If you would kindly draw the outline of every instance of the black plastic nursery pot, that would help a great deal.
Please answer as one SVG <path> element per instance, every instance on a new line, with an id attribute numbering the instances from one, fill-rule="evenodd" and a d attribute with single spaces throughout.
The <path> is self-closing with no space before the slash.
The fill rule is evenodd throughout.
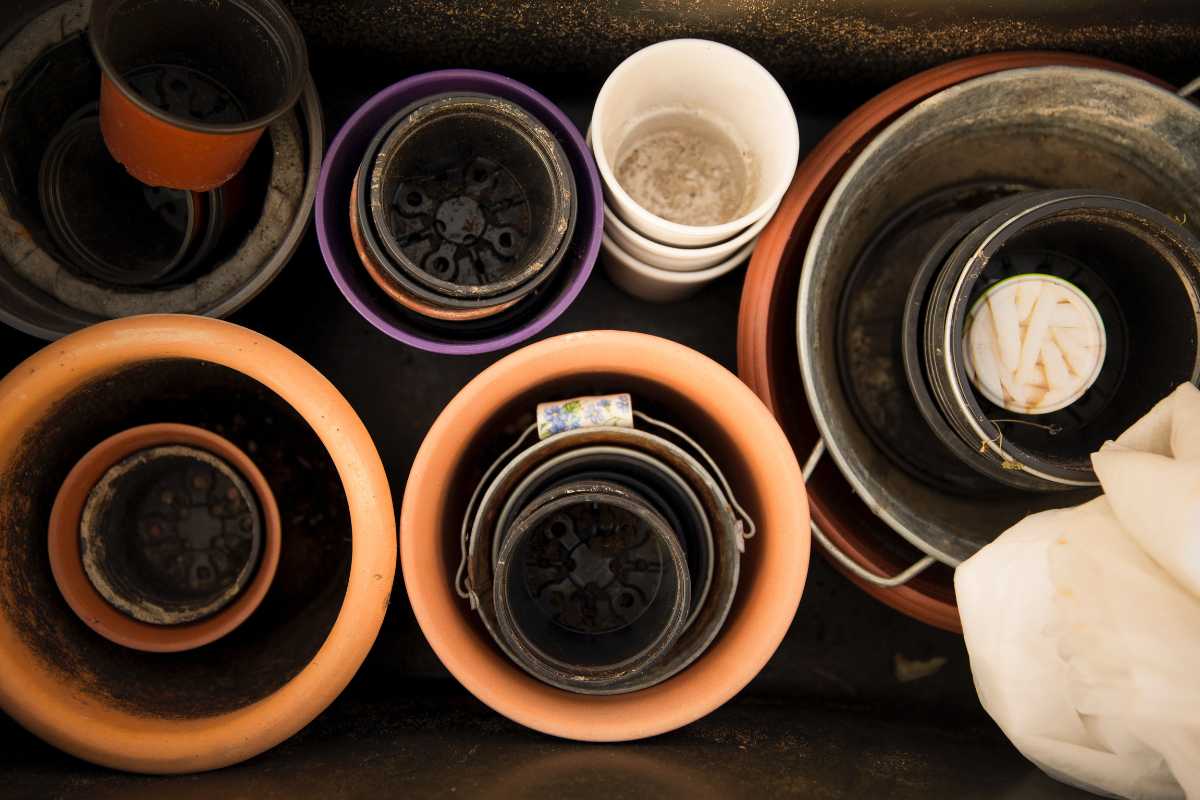
<path id="1" fill-rule="evenodd" d="M 968 463 L 999 482 L 1027 487 L 1026 475 L 1036 479 L 1039 488 L 1050 490 L 1096 484 L 1089 456 L 1106 441 L 1120 434 L 1177 385 L 1200 378 L 1200 241 L 1176 221 L 1145 204 L 1107 194 L 1060 191 L 1028 193 L 997 205 L 949 253 L 926 298 L 923 343 L 925 373 L 938 409 L 974 455 Z M 1051 278 L 1087 295 L 1102 322 L 1104 349 L 1096 370 L 1077 397 L 1061 408 L 1028 412 L 982 391 L 969 373 L 964 337 L 967 315 L 992 288 L 1012 279 L 1032 275 L 1048 286 Z"/>
<path id="2" fill-rule="evenodd" d="M 464 94 L 432 99 L 406 114 L 390 129 L 375 155 L 369 172 L 371 217 L 391 260 L 411 279 L 443 297 L 500 302 L 521 297 L 552 273 L 570 239 L 576 207 L 573 177 L 561 146 L 543 125 L 516 104 L 494 96 Z"/>

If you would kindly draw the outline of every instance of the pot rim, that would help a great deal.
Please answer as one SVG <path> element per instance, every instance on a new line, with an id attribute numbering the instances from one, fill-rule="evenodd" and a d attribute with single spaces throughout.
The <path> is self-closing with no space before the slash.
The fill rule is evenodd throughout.
<path id="1" fill-rule="evenodd" d="M 692 263 L 715 257 L 724 260 L 727 254 L 739 250 L 756 239 L 769 222 L 779 205 L 772 207 L 760 219 L 733 238 L 715 244 L 694 248 L 682 248 L 663 244 L 643 236 L 627 224 L 606 203 L 604 207 L 606 234 L 616 244 L 625 249 L 619 240 L 622 236 L 662 260 L 675 262 L 675 266 L 661 266 L 644 262 L 647 266 L 674 271 L 689 272 L 699 271 L 710 267 L 695 268 Z M 615 238 L 609 233 L 610 229 L 617 233 Z"/>
<path id="2" fill-rule="evenodd" d="M 116 69 L 91 31 L 97 28 L 97 16 L 101 13 L 115 11 L 124 0 L 108 0 L 106 9 L 98 2 L 94 3 L 89 19 L 87 39 L 105 80 L 111 82 L 124 98 L 143 112 L 174 128 L 196 133 L 223 136 L 246 133 L 262 129 L 294 107 L 305 90 L 309 80 L 307 47 L 301 29 L 288 8 L 276 0 L 254 0 L 270 7 L 280 18 L 282 29 L 274 32 L 279 36 L 279 51 L 293 50 L 292 78 L 280 104 L 270 112 L 240 123 L 213 123 L 199 122 L 171 114 L 150 103 L 137 92 Z M 239 0 L 231 1 L 256 17 L 262 17 Z M 274 27 L 264 21 L 263 27 L 269 29 Z"/>
<path id="3" fill-rule="evenodd" d="M 40 350 L 0 381 L 0 404 L 7 410 L 0 423 L 0 468 L 6 467 L 23 430 L 43 416 L 46 401 L 127 364 L 163 358 L 198 359 L 229 367 L 251 377 L 283 398 L 313 429 L 334 462 L 348 499 L 353 535 L 348 583 L 338 616 L 316 655 L 294 678 L 267 697 L 232 712 L 183 720 L 146 717 L 102 705 L 76 692 L 66 676 L 55 676 L 40 658 L 27 650 L 18 632 L 0 612 L 0 706 L 18 722 L 53 745 L 87 761 L 120 769 L 157 774 L 208 770 L 232 764 L 263 752 L 298 731 L 333 701 L 353 676 L 373 643 L 383 619 L 395 569 L 396 542 L 392 502 L 385 471 L 365 426 L 339 391 L 310 364 L 272 339 L 231 323 L 186 315 L 149 315 L 99 323 Z"/>
<path id="4" fill-rule="evenodd" d="M 666 269 L 653 266 L 641 261 L 626 251 L 605 232 L 602 238 L 603 249 L 623 267 L 643 277 L 663 284 L 688 286 L 708 283 L 732 271 L 745 262 L 752 254 L 757 243 L 757 238 L 753 239 L 730 256 L 714 266 L 699 270 L 685 271 Z"/>
<path id="5" fill-rule="evenodd" d="M 632 332 L 604 330 L 561 335 L 527 346 L 501 359 L 466 385 L 434 422 L 413 463 L 401 512 L 401 564 L 410 603 L 425 636 L 445 666 L 478 699 L 514 721 L 544 733 L 583 741 L 619 741 L 637 739 L 673 730 L 708 714 L 736 694 L 762 669 L 786 634 L 799 602 L 807 571 L 809 552 L 808 508 L 804 492 L 773 491 L 774 487 L 801 484 L 800 468 L 776 421 L 751 391 L 726 369 L 705 356 L 670 340 Z M 441 509 L 462 449 L 494 413 L 522 394 L 530 384 L 593 373 L 620 375 L 666 385 L 690 398 L 735 440 L 746 445 L 743 451 L 751 464 L 746 476 L 761 489 L 757 499 L 760 534 L 747 545 L 751 555 L 739 587 L 739 598 L 719 638 L 687 669 L 655 687 L 627 694 L 592 697 L 561 691 L 540 683 L 508 660 L 474 620 L 474 612 L 453 590 L 453 565 L 446 562 L 445 542 L 458 540 L 457 522 Z"/>
<path id="6" fill-rule="evenodd" d="M 936 360 L 946 380 L 950 401 L 968 427 L 997 462 L 1013 460 L 1021 464 L 1023 471 L 1054 486 L 1087 487 L 1100 485 L 1092 470 L 1068 470 L 1011 441 L 1007 443 L 986 431 L 981 420 L 988 420 L 968 383 L 965 362 L 954 356 L 960 351 L 963 327 L 971 308 L 968 293 L 978 280 L 980 266 L 1017 236 L 1042 221 L 1052 219 L 1060 213 L 1086 210 L 1105 214 L 1110 225 L 1114 216 L 1136 215 L 1139 222 L 1148 221 L 1159 224 L 1163 233 L 1141 231 L 1143 240 L 1152 238 L 1173 250 L 1185 260 L 1190 252 L 1194 260 L 1200 257 L 1200 242 L 1186 229 L 1158 210 L 1140 202 L 1107 192 L 1090 190 L 1054 190 L 1039 192 L 996 211 L 965 238 L 972 246 L 958 274 L 948 272 L 950 292 L 941 327 L 931 331 L 942 342 L 943 356 Z M 1173 270 L 1193 308 L 1193 318 L 1198 317 L 1196 284 Z M 1198 349 L 1189 381 L 1195 382 L 1200 373 L 1200 353 Z M 1089 297 L 1082 295 L 1098 318 L 1099 314 Z M 962 248 L 961 242 L 950 254 L 948 261 Z M 1055 276 L 1039 276 L 1053 280 L 1067 282 Z M 1104 364 L 1097 364 L 1097 375 Z M 948 262 L 944 269 L 953 269 Z"/>
<path id="7" fill-rule="evenodd" d="M 61 486 L 50 515 L 49 530 L 50 566 L 60 591 L 71 608 L 93 631 L 123 646 L 151 652 L 177 652 L 205 645 L 233 631 L 256 610 L 273 582 L 281 550 L 281 526 L 279 510 L 268 482 L 253 461 L 239 448 L 223 436 L 196 426 L 174 423 L 156 423 L 128 428 L 98 443 L 77 462 Z M 186 624 L 160 625 L 137 620 L 116 609 L 94 588 L 83 567 L 79 535 L 81 518 L 94 485 L 93 476 L 101 477 L 122 461 L 144 449 L 180 444 L 207 452 L 226 462 L 243 479 L 258 500 L 263 538 L 251 579 L 236 597 L 210 615 Z"/>

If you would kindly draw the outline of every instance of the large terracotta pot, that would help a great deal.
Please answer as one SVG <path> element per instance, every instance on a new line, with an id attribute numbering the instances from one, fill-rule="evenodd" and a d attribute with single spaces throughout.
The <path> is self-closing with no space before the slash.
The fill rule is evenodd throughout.
<path id="1" fill-rule="evenodd" d="M 140 772 L 167 773 L 215 769 L 256 755 L 299 731 L 340 693 L 364 659 L 381 625 L 394 574 L 396 547 L 393 511 L 385 473 L 367 430 L 339 392 L 305 361 L 272 340 L 235 325 L 197 317 L 146 316 L 96 325 L 41 350 L 0 381 L 0 579 L 0 707 L 35 734 L 70 753 L 99 764 Z M 257 610 L 231 632 L 202 647 L 179 653 L 147 653 L 121 646 L 94 632 L 71 610 L 57 588 L 47 555 L 48 519 L 56 493 L 72 467 L 87 451 L 115 432 L 161 420 L 212 428 L 253 458 L 272 488 L 282 519 L 281 553 L 273 582 Z"/>
<path id="2" fill-rule="evenodd" d="M 802 460 L 812 451 L 819 438 L 804 396 L 795 341 L 795 312 L 801 265 L 813 227 L 834 187 L 861 150 L 896 117 L 925 98 L 963 81 L 1002 70 L 1056 64 L 1100 67 L 1150 77 L 1118 64 L 1086 56 L 1047 52 L 1018 52 L 985 55 L 956 61 L 926 71 L 901 82 L 864 104 L 839 124 L 805 157 L 775 216 L 760 237 L 746 277 L 739 318 L 738 345 L 738 373 L 775 414 Z M 923 554 L 903 541 L 858 498 L 828 458 L 811 474 L 808 485 L 813 520 L 839 550 L 868 572 L 881 576 L 894 576 L 920 560 Z M 831 562 L 863 590 L 901 612 L 932 625 L 955 632 L 961 631 L 952 588 L 952 571 L 936 564 L 901 586 L 884 587 L 862 579 L 832 557 Z"/>
<path id="3" fill-rule="evenodd" d="M 444 664 L 476 697 L 511 719 L 539 731 L 577 740 L 612 741 L 636 739 L 674 730 L 711 712 L 742 689 L 766 663 L 787 631 L 803 590 L 809 555 L 809 517 L 798 465 L 781 429 L 756 397 L 728 371 L 704 356 L 674 342 L 631 332 L 595 331 L 559 336 L 518 350 L 481 373 L 454 398 L 431 428 L 412 466 L 401 515 L 401 559 L 410 602 L 423 632 Z M 757 526 L 757 536 L 747 542 L 735 603 L 717 640 L 686 670 L 651 688 L 618 695 L 588 696 L 553 688 L 526 674 L 493 643 L 468 603 L 455 593 L 455 573 L 460 557 L 460 529 L 468 500 L 488 464 L 517 436 L 538 402 L 581 395 L 632 392 L 635 407 L 652 408 L 688 432 L 714 457 Z"/>

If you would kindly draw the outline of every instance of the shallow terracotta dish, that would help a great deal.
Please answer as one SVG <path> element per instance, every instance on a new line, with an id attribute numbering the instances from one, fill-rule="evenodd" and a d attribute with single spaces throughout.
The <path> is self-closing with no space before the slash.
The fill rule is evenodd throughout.
<path id="1" fill-rule="evenodd" d="M 103 440 L 76 464 L 61 486 L 50 514 L 49 533 L 50 565 L 59 588 L 68 604 L 88 626 L 104 637 L 124 646 L 152 652 L 175 652 L 205 645 L 237 627 L 259 606 L 274 577 L 281 548 L 279 509 L 265 477 L 247 455 L 225 438 L 196 426 L 163 423 L 134 427 Z M 256 554 L 258 563 L 251 577 L 230 603 L 206 618 L 183 624 L 151 624 L 123 613 L 107 601 L 88 578 L 81 555 L 81 523 L 90 493 L 111 467 L 139 451 L 166 445 L 185 445 L 210 453 L 231 466 L 249 485 L 257 503 L 261 529 L 261 552 Z"/>
<path id="2" fill-rule="evenodd" d="M 0 708 L 32 732 L 73 755 L 106 766 L 148 773 L 192 772 L 225 766 L 259 754 L 300 730 L 340 693 L 367 655 L 382 622 L 394 574 L 396 540 L 390 489 L 370 436 L 348 403 L 327 380 L 298 356 L 268 338 L 231 324 L 205 318 L 157 315 L 103 323 L 67 337 L 27 359 L 0 382 L 0 558 Z M 63 600 L 47 562 L 44 537 L 53 500 L 69 468 L 106 435 L 167 415 L 185 422 L 216 412 L 253 421 L 221 432 L 256 459 L 277 500 L 283 525 L 279 566 L 262 605 L 234 630 L 202 647 L 175 653 L 146 653 L 113 644 L 83 623 Z"/>
<path id="3" fill-rule="evenodd" d="M 804 395 L 795 343 L 795 306 L 801 266 L 811 231 L 830 193 L 863 147 L 892 120 L 922 99 L 965 80 L 1008 69 L 1057 64 L 1101 67 L 1149 77 L 1114 62 L 1066 53 L 1022 52 L 985 55 L 952 62 L 911 77 L 867 102 L 839 124 L 802 161 L 777 213 L 762 233 L 748 269 L 739 316 L 738 349 L 739 374 L 780 420 L 800 458 L 806 458 L 819 440 Z M 881 576 L 893 576 L 918 561 L 923 555 L 915 548 L 903 542 L 854 495 L 834 464 L 824 463 L 812 475 L 808 484 L 814 521 L 837 547 L 868 571 Z M 958 633 L 961 629 L 952 591 L 952 571 L 936 565 L 902 586 L 884 588 L 859 578 L 832 559 L 832 563 L 863 590 L 901 612 L 932 625 Z"/>
<path id="4" fill-rule="evenodd" d="M 478 699 L 518 723 L 552 735 L 587 741 L 622 741 L 656 735 L 693 722 L 723 704 L 745 686 L 765 664 L 786 634 L 803 590 L 809 555 L 809 520 L 805 492 L 792 489 L 801 483 L 800 469 L 779 426 L 754 395 L 729 372 L 706 357 L 676 343 L 632 332 L 593 331 L 560 336 L 524 348 L 499 361 L 470 382 L 435 421 L 413 463 L 401 514 L 401 560 L 410 601 L 423 632 L 443 663 Z M 653 687 L 623 695 L 586 696 L 556 689 L 539 682 L 507 658 L 474 618 L 476 612 L 454 592 L 460 532 L 465 505 L 488 462 L 484 454 L 530 420 L 536 403 L 549 399 L 629 390 L 635 399 L 670 414 L 673 423 L 687 430 L 717 460 L 759 531 L 747 544 L 738 592 L 723 629 L 709 649 L 683 672 Z"/>

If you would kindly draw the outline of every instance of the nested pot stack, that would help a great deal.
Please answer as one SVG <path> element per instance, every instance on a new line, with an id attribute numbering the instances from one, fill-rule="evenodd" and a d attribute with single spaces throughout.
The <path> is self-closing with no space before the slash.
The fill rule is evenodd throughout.
<path id="1" fill-rule="evenodd" d="M 1195 109 L 1146 77 L 1123 77 L 1119 65 L 1058 54 L 1006 54 L 956 62 L 909 79 L 860 109 L 818 146 L 803 166 L 750 271 L 743 299 L 739 336 L 739 370 L 776 412 L 808 464 L 815 520 L 837 566 L 880 599 L 934 625 L 956 627 L 949 573 L 936 563 L 955 564 L 1033 508 L 1072 504 L 1089 491 L 1088 447 L 1120 430 L 1178 381 L 1195 379 L 1195 254 L 1194 236 L 1181 221 L 1194 219 L 1195 185 L 1179 177 L 1196 173 L 1195 155 L 1182 142 L 1197 126 Z M 1128 119 L 1145 111 L 1163 124 L 1133 131 Z M 1156 296 L 1169 306 L 1158 320 L 1142 319 Z M 1028 366 L 1012 360 L 1023 335 L 1030 342 Z M 1049 326 L 1050 303 L 1034 318 L 1038 295 L 1061 306 Z M 1100 118 L 1082 109 L 1089 104 L 1111 110 Z M 1010 339 L 998 334 L 1011 319 Z M 1038 194 L 1055 186 L 1074 191 Z"/>
<path id="2" fill-rule="evenodd" d="M 0 132 L 0 158 L 5 163 L 0 198 L 0 319 L 38 337 L 55 338 L 101 320 L 162 311 L 226 317 L 271 282 L 296 249 L 311 211 L 324 141 L 321 107 L 309 77 L 303 39 L 286 9 L 275 0 L 228 0 L 222 4 L 68 0 L 34 19 L 0 49 L 0 101 L 5 111 Z"/>

